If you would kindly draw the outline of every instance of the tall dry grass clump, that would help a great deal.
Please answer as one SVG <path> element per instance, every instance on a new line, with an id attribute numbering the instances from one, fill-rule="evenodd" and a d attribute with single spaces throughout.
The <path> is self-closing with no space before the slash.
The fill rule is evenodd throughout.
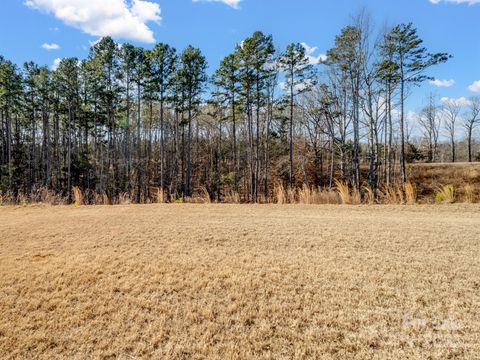
<path id="1" fill-rule="evenodd" d="M 455 202 L 455 189 L 453 185 L 452 184 L 448 184 L 438 188 L 437 192 L 435 196 L 435 202 L 438 204 L 444 203 L 448 203 L 450 204 Z"/>
<path id="2" fill-rule="evenodd" d="M 80 188 L 76 186 L 72 188 L 73 201 L 73 205 L 78 206 L 84 205 L 84 197 L 82 192 Z"/>
<path id="3" fill-rule="evenodd" d="M 385 186 L 379 191 L 381 203 L 394 205 L 405 204 L 407 196 L 413 197 L 415 193 L 414 189 L 409 189 L 409 195 L 407 195 L 402 186 L 398 184 L 396 184 L 389 186 Z"/>
<path id="4" fill-rule="evenodd" d="M 473 184 L 468 183 L 466 184 L 465 184 L 463 188 L 464 194 L 464 198 L 465 202 L 471 203 L 475 203 L 476 200 L 475 187 Z"/>
<path id="5" fill-rule="evenodd" d="M 417 199 L 417 194 L 415 185 L 408 181 L 405 185 L 405 190 L 406 202 L 407 204 L 412 205 L 416 203 Z"/>
<path id="6" fill-rule="evenodd" d="M 465 202 L 471 203 L 475 203 L 476 199 L 475 190 L 475 186 L 472 184 L 469 183 L 465 184 L 463 188 L 464 192 L 464 198 Z"/>
<path id="7" fill-rule="evenodd" d="M 295 204 L 297 201 L 297 191 L 295 188 L 289 187 L 288 188 L 286 192 L 287 196 L 287 203 L 291 204 Z"/>
<path id="8" fill-rule="evenodd" d="M 274 192 L 276 203 L 277 204 L 286 204 L 287 202 L 287 193 L 284 186 L 281 182 L 279 182 L 275 184 L 274 188 Z"/>
<path id="9" fill-rule="evenodd" d="M 241 197 L 239 193 L 233 190 L 230 190 L 225 194 L 223 198 L 224 202 L 234 204 L 240 204 L 241 202 Z"/>
<path id="10" fill-rule="evenodd" d="M 336 189 L 340 197 L 342 205 L 343 204 L 353 205 L 357 205 L 361 204 L 361 195 L 359 190 L 355 189 L 351 190 L 347 182 L 343 182 L 338 180 L 335 180 Z"/>
<path id="11" fill-rule="evenodd" d="M 204 205 L 205 204 L 211 204 L 212 202 L 211 196 L 206 187 L 202 187 L 201 190 L 201 191 L 203 195 L 202 197 Z"/>
<path id="12" fill-rule="evenodd" d="M 335 182 L 336 188 L 339 194 L 342 204 L 351 204 L 351 196 L 349 187 L 347 183 L 346 182 L 342 182 L 338 180 L 335 180 Z"/>
<path id="13" fill-rule="evenodd" d="M 106 205 L 111 205 L 110 199 L 109 198 L 107 194 L 103 194 L 101 197 L 101 204 Z"/>
<path id="14" fill-rule="evenodd" d="M 372 190 L 370 186 L 364 186 L 363 188 L 363 192 L 364 196 L 363 197 L 364 201 L 363 201 L 365 204 L 372 205 L 375 203 L 375 194 L 373 190 Z"/>
<path id="15" fill-rule="evenodd" d="M 310 205 L 317 204 L 341 204 L 341 201 L 337 192 L 331 189 L 325 188 L 325 189 L 313 187 L 310 187 L 304 183 L 303 187 L 296 190 L 291 189 L 287 190 L 283 187 L 276 188 L 276 203 L 279 204 L 287 204 L 285 203 Z M 279 198 L 282 202 L 278 202 Z"/>
<path id="16" fill-rule="evenodd" d="M 362 204 L 362 200 L 360 191 L 356 188 L 352 190 L 351 195 L 351 204 L 354 205 L 358 205 Z"/>
<path id="17" fill-rule="evenodd" d="M 314 202 L 314 192 L 316 191 L 309 187 L 305 184 L 304 184 L 300 190 L 299 188 L 298 195 L 299 203 L 304 204 L 313 204 Z"/>
<path id="18" fill-rule="evenodd" d="M 316 204 L 337 204 L 337 205 L 341 204 L 341 200 L 337 191 L 327 188 L 329 189 L 325 189 L 318 191 L 317 196 Z"/>

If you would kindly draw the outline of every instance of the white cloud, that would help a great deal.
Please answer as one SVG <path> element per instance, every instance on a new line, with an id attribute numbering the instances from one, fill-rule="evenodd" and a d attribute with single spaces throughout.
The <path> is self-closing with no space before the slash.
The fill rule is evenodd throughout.
<path id="1" fill-rule="evenodd" d="M 56 50 L 60 49 L 60 46 L 58 44 L 54 43 L 45 43 L 41 45 L 42 48 L 50 51 L 51 50 Z"/>
<path id="2" fill-rule="evenodd" d="M 466 106 L 470 104 L 471 103 L 469 99 L 465 98 L 466 97 L 454 98 L 442 97 L 441 100 L 442 103 L 447 105 L 450 104 L 460 106 Z"/>
<path id="3" fill-rule="evenodd" d="M 52 31 L 59 31 L 59 28 L 57 27 L 50 27 L 49 30 Z"/>
<path id="4" fill-rule="evenodd" d="M 429 0 L 430 2 L 434 4 L 438 4 L 442 2 L 452 3 L 457 4 L 465 4 L 472 5 L 480 3 L 480 0 Z"/>
<path id="5" fill-rule="evenodd" d="M 431 84 L 438 87 L 450 87 L 454 85 L 455 83 L 456 82 L 452 79 L 450 80 L 446 80 L 434 79 L 436 80 L 431 80 L 430 83 Z"/>
<path id="6" fill-rule="evenodd" d="M 56 58 L 56 60 L 55 58 L 51 67 L 52 70 L 57 70 L 59 66 L 62 59 L 60 58 Z"/>
<path id="7" fill-rule="evenodd" d="M 35 9 L 50 13 L 68 25 L 79 29 L 88 34 L 95 36 L 110 36 L 118 38 L 133 40 L 150 43 L 155 42 L 153 31 L 146 25 L 149 21 L 158 23 L 161 19 L 160 14 L 161 12 L 160 5 L 154 2 L 141 0 L 133 0 L 132 2 L 124 0 L 26 0 L 25 4 L 29 7 Z"/>
<path id="8" fill-rule="evenodd" d="M 476 80 L 478 81 L 474 81 L 468 88 L 471 92 L 475 92 L 480 93 L 480 80 Z"/>
<path id="9" fill-rule="evenodd" d="M 419 122 L 420 116 L 414 111 L 408 111 L 406 115 L 406 122 L 411 125 L 416 124 Z"/>
<path id="10" fill-rule="evenodd" d="M 284 91 L 286 91 L 290 89 L 289 86 L 290 86 L 288 82 L 282 81 L 283 82 L 279 82 L 277 85 L 278 88 Z M 300 92 L 306 89 L 306 84 L 295 84 L 294 87 L 294 91 L 296 92 Z"/>
<path id="11" fill-rule="evenodd" d="M 318 49 L 318 47 L 312 47 L 307 44 L 308 43 L 302 42 L 301 44 L 304 48 L 308 59 L 310 64 L 314 65 L 318 64 L 322 61 L 325 61 L 328 57 L 324 54 L 320 54 L 317 56 L 313 55 Z"/>
<path id="12" fill-rule="evenodd" d="M 318 51 L 318 47 L 312 47 L 307 44 L 308 43 L 302 42 L 301 44 L 304 48 L 307 54 L 313 54 L 317 49 Z"/>
<path id="13" fill-rule="evenodd" d="M 225 4 L 235 9 L 239 9 L 239 5 L 242 0 L 193 0 L 193 2 L 220 2 Z"/>

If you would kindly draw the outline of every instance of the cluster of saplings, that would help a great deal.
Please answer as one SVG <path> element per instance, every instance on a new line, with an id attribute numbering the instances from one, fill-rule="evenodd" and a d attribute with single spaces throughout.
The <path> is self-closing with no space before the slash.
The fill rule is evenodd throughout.
<path id="1" fill-rule="evenodd" d="M 160 195 L 168 200 L 191 197 L 200 191 L 207 191 L 213 200 L 233 193 L 246 203 L 269 199 L 276 185 L 281 184 L 287 188 L 332 187 L 337 179 L 357 190 L 366 185 L 374 191 L 382 185 L 406 183 L 408 158 L 404 104 L 409 88 L 429 79 L 426 69 L 449 59 L 446 53 L 428 53 L 412 24 L 402 24 L 382 31 L 375 35 L 366 15 L 360 15 L 336 37 L 334 47 L 327 52 L 325 59 L 316 62 L 302 44 L 292 44 L 283 50 L 276 49 L 271 36 L 256 32 L 236 46 L 233 53 L 225 57 L 211 77 L 207 73 L 207 63 L 200 49 L 189 46 L 181 52 L 166 44 L 157 44 L 150 50 L 116 42 L 107 36 L 93 45 L 87 59 L 64 58 L 54 70 L 28 62 L 21 68 L 0 56 L 0 114 L 1 118 L 0 157 L 0 191 L 13 197 L 30 197 L 42 188 L 71 200 L 73 188 L 80 189 L 87 204 L 97 195 L 112 200 L 124 196 L 137 203 L 153 201 Z M 427 155 L 434 160 L 434 149 Z"/>

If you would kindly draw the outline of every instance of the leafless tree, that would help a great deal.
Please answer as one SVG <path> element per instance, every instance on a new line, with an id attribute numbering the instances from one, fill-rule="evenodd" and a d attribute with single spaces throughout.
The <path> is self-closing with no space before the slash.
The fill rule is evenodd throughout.
<path id="1" fill-rule="evenodd" d="M 468 161 L 472 163 L 473 155 L 472 143 L 473 141 L 473 132 L 480 122 L 480 97 L 472 97 L 469 101 L 468 110 L 464 117 L 465 121 L 464 126 L 467 132 L 468 154 Z"/>

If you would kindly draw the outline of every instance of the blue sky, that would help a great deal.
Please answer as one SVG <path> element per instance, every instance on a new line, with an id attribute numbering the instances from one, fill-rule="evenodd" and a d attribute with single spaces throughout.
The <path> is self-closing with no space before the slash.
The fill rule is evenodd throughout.
<path id="1" fill-rule="evenodd" d="M 431 74 L 441 81 L 436 84 L 445 86 L 440 87 L 427 83 L 410 98 L 409 105 L 410 110 L 417 110 L 421 105 L 423 95 L 430 91 L 436 91 L 439 97 L 459 98 L 476 95 L 472 90 L 480 91 L 480 0 L 262 0 L 71 0 L 2 0 L 0 15 L 0 54 L 18 64 L 30 60 L 51 66 L 55 59 L 70 56 L 86 58 L 90 42 L 97 40 L 101 35 L 111 35 L 121 42 L 127 41 L 147 48 L 151 47 L 153 41 L 166 42 L 180 49 L 190 44 L 201 48 L 208 60 L 211 71 L 217 66 L 221 58 L 233 50 L 234 45 L 257 30 L 272 34 L 279 49 L 292 42 L 304 42 L 313 47 L 319 47 L 311 56 L 319 56 L 333 45 L 334 37 L 349 20 L 351 15 L 363 7 L 370 13 L 377 27 L 411 21 L 416 25 L 428 49 L 434 52 L 447 52 L 455 56 L 450 62 L 432 69 Z"/>

